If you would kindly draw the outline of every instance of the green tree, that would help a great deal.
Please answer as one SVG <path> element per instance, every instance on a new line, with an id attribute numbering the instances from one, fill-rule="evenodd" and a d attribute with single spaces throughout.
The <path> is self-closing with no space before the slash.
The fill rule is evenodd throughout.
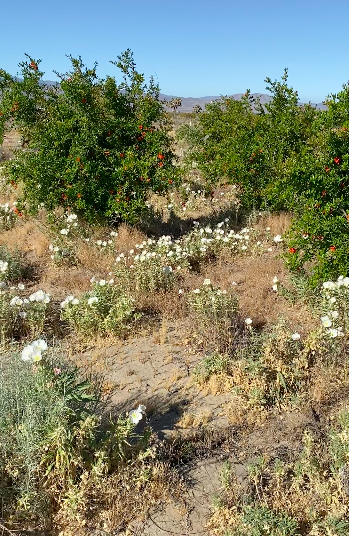
<path id="1" fill-rule="evenodd" d="M 175 157 L 168 132 L 170 127 L 165 110 L 159 99 L 159 88 L 152 78 L 146 85 L 143 75 L 137 71 L 132 52 L 126 49 L 113 64 L 121 70 L 124 79 L 118 84 L 112 76 L 100 80 L 96 73 L 97 63 L 90 69 L 86 68 L 80 57 L 76 59 L 70 56 L 72 71 L 59 75 L 60 83 L 54 86 L 47 86 L 42 82 L 43 72 L 39 70 L 40 63 L 29 56 L 20 65 L 21 70 L 20 77 L 14 77 L 0 69 L 0 91 L 2 95 L 0 110 L 0 141 L 7 126 L 19 129 L 28 142 L 28 150 L 19 152 L 7 167 L 9 181 L 23 183 L 23 196 L 20 202 L 34 209 L 42 202 L 48 210 L 58 206 L 69 207 L 91 220 L 98 216 L 134 222 L 145 209 L 145 202 L 149 191 L 161 192 L 168 189 L 169 185 L 178 180 L 178 170 L 174 165 Z"/>

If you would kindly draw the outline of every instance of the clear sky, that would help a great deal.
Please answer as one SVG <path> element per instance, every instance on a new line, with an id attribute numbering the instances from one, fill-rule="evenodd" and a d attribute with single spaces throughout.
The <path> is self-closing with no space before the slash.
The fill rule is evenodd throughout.
<path id="1" fill-rule="evenodd" d="M 169 1 L 151 0 L 19 0 L 15 1 L 1 0 L 0 5 L 0 66 L 13 74 L 17 73 L 19 63 L 27 52 L 36 59 L 42 59 L 41 67 L 45 72 L 45 79 L 56 80 L 53 70 L 64 72 L 69 69 L 69 61 L 65 55 L 81 56 L 87 67 L 97 61 L 99 66 L 97 72 L 102 79 L 108 73 L 119 79 L 119 71 L 108 62 L 129 47 L 133 51 L 138 70 L 148 76 L 153 75 L 158 82 L 163 93 L 185 97 L 224 95 L 242 92 L 249 88 L 253 92 L 265 92 L 265 76 L 279 80 L 286 66 L 289 70 L 289 83 L 297 90 L 302 101 L 321 102 L 328 94 L 338 92 L 349 79 L 349 0 L 326 1 L 322 0 L 177 0 Z"/>

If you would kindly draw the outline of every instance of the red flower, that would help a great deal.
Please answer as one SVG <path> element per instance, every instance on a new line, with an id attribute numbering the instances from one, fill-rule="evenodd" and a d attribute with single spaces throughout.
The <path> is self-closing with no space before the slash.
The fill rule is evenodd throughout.
<path id="1" fill-rule="evenodd" d="M 323 197 L 327 195 L 327 193 L 325 190 L 321 192 L 323 193 L 321 194 L 322 196 Z"/>
<path id="2" fill-rule="evenodd" d="M 109 135 L 109 138 L 112 134 L 110 130 L 107 134 L 108 137 Z"/>
<path id="3" fill-rule="evenodd" d="M 330 171 L 330 168 L 326 166 L 325 167 L 325 171 L 328 172 Z"/>
<path id="4" fill-rule="evenodd" d="M 141 131 L 143 129 L 143 125 L 139 125 L 138 127 Z"/>
<path id="5" fill-rule="evenodd" d="M 87 98 L 82 98 L 81 101 L 84 105 L 87 101 L 86 100 L 86 99 Z"/>
<path id="6" fill-rule="evenodd" d="M 162 167 L 163 166 L 163 162 L 159 162 L 158 166 L 159 164 L 159 167 Z"/>
<path id="7" fill-rule="evenodd" d="M 79 198 L 81 198 L 81 193 L 78 193 L 77 196 Z"/>
<path id="8" fill-rule="evenodd" d="M 78 156 L 76 159 L 77 162 L 80 162 L 81 160 L 80 156 L 79 158 Z"/>
<path id="9" fill-rule="evenodd" d="M 124 157 L 124 153 L 120 153 L 120 158 L 123 158 Z"/>
<path id="10" fill-rule="evenodd" d="M 38 66 L 33 60 L 30 64 L 30 68 L 34 70 L 38 70 Z"/>
<path id="11" fill-rule="evenodd" d="M 340 158 L 339 157 L 335 157 L 334 160 L 334 161 L 338 166 L 340 163 Z"/>
<path id="12" fill-rule="evenodd" d="M 296 253 L 296 248 L 292 247 L 290 248 L 289 249 L 289 253 L 293 253 L 292 254 Z"/>
<path id="13" fill-rule="evenodd" d="M 67 195 L 63 193 L 61 197 L 62 197 L 63 200 L 66 200 L 67 199 Z"/>
<path id="14" fill-rule="evenodd" d="M 11 185 L 16 189 L 17 188 L 17 184 L 12 180 L 11 181 Z"/>
<path id="15" fill-rule="evenodd" d="M 164 160 L 164 155 L 160 153 L 157 155 L 158 159 L 162 160 L 163 158 Z"/>
<path id="16" fill-rule="evenodd" d="M 329 250 L 333 252 L 336 250 L 336 246 L 330 246 Z"/>

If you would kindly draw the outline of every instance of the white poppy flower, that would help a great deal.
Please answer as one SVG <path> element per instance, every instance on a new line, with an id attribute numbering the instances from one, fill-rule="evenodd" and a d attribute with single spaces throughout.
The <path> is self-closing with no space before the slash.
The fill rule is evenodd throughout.
<path id="1" fill-rule="evenodd" d="M 135 409 L 130 411 L 128 415 L 129 415 L 129 420 L 130 420 L 132 424 L 137 425 L 142 419 L 146 409 L 144 405 L 139 405 L 138 408 Z"/>
<path id="2" fill-rule="evenodd" d="M 296 341 L 300 339 L 301 338 L 300 334 L 296 332 L 297 333 L 293 333 L 291 337 L 292 339 L 292 340 Z"/>

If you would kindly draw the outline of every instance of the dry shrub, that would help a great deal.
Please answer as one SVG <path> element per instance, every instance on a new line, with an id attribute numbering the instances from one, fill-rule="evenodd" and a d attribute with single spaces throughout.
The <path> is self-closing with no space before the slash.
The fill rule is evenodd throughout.
<path id="1" fill-rule="evenodd" d="M 271 236 L 282 235 L 290 229 L 292 219 L 292 215 L 286 212 L 282 212 L 277 214 L 270 214 L 264 215 L 260 218 L 255 226 L 256 229 L 262 231 L 269 227 Z"/>
<path id="2" fill-rule="evenodd" d="M 33 260 L 37 260 L 43 262 L 49 257 L 48 252 L 49 241 L 41 229 L 37 221 L 30 219 L 22 220 L 20 220 L 16 226 L 10 230 L 2 233 L 0 237 L 0 243 L 8 246 L 10 250 L 18 249 L 28 254 Z"/>
<path id="3" fill-rule="evenodd" d="M 140 244 L 148 238 L 143 232 L 124 223 L 119 226 L 118 231 L 118 236 L 116 241 L 118 253 L 124 253 L 124 254 L 128 253 L 130 249 L 134 249 L 136 244 Z"/>
<path id="4" fill-rule="evenodd" d="M 71 502 L 75 500 L 77 505 L 75 516 L 71 516 L 71 506 L 69 498 L 58 513 L 55 520 L 55 525 L 61 532 L 62 536 L 82 536 L 91 533 L 91 530 L 101 530 L 105 533 L 110 534 L 129 529 L 134 523 L 144 520 L 147 514 L 154 506 L 158 507 L 173 500 L 183 504 L 184 487 L 177 474 L 166 463 L 154 460 L 145 460 L 130 464 L 121 466 L 116 473 L 106 477 L 96 475 L 96 478 L 86 478 L 82 475 L 81 488 L 77 497 L 70 497 Z"/>

